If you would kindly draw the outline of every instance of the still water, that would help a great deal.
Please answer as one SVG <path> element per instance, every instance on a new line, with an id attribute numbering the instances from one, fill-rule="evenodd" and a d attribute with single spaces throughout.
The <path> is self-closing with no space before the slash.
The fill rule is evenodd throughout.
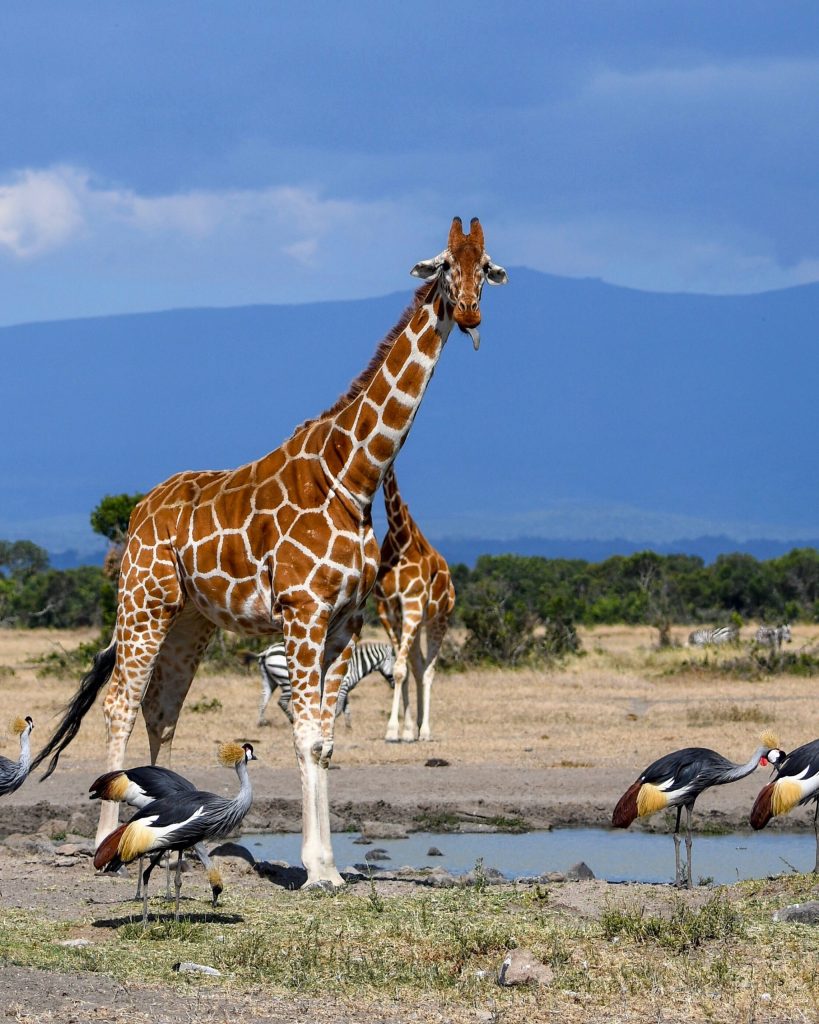
<path id="1" fill-rule="evenodd" d="M 595 829 L 563 829 L 544 832 L 532 832 L 519 835 L 474 833 L 414 833 L 405 839 L 376 840 L 368 846 L 354 844 L 356 833 L 335 833 L 332 846 L 340 869 L 364 862 L 366 852 L 375 848 L 386 850 L 391 860 L 373 862 L 374 873 L 402 867 L 442 867 L 457 875 L 470 871 L 480 857 L 484 866 L 498 869 L 508 878 L 537 875 L 552 871 L 564 872 L 579 861 L 585 861 L 597 877 L 611 881 L 665 882 L 674 879 L 674 845 L 670 835 Z M 705 877 L 721 883 L 790 872 L 792 866 L 803 873 L 814 869 L 815 841 L 811 833 L 767 833 L 694 836 L 692 873 L 695 883 Z M 300 835 L 287 833 L 270 835 L 246 835 L 240 840 L 258 860 L 281 860 L 293 865 L 300 864 Z M 444 856 L 426 856 L 431 846 L 437 847 Z M 680 848 L 685 856 L 684 841 Z"/>

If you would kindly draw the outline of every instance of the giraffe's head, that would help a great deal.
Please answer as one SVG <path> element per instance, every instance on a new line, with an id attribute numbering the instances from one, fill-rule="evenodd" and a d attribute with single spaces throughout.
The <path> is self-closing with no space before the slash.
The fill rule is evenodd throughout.
<path id="1" fill-rule="evenodd" d="M 493 263 L 485 251 L 483 230 L 477 218 L 472 218 L 469 234 L 464 235 L 461 218 L 453 218 L 446 249 L 433 259 L 421 261 L 412 268 L 411 274 L 424 280 L 441 279 L 444 291 L 453 308 L 453 318 L 461 330 L 472 337 L 474 348 L 478 350 L 480 339 L 478 327 L 481 321 L 480 302 L 482 288 L 485 282 L 496 285 L 507 284 L 508 276 L 504 268 Z"/>

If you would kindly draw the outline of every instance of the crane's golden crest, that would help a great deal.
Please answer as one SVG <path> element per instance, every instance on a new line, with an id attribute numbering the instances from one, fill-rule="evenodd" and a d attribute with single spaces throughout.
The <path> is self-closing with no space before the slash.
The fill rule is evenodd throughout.
<path id="1" fill-rule="evenodd" d="M 11 720 L 9 727 L 10 735 L 20 735 L 28 729 L 28 722 L 23 718 L 18 716 Z"/>
<path id="2" fill-rule="evenodd" d="M 778 779 L 774 785 L 771 795 L 771 808 L 773 816 L 777 816 L 787 813 L 799 802 L 803 795 L 801 786 L 795 781 L 788 779 Z"/>
<path id="3" fill-rule="evenodd" d="M 644 783 L 640 789 L 637 799 L 638 816 L 642 817 L 650 815 L 666 807 L 668 800 L 664 792 L 654 785 L 649 783 Z"/>
<path id="4" fill-rule="evenodd" d="M 225 767 L 235 767 L 235 765 L 245 759 L 245 751 L 242 745 L 235 743 L 224 743 L 219 745 L 218 758 L 220 764 Z"/>
<path id="5" fill-rule="evenodd" d="M 760 737 L 761 744 L 772 749 L 781 747 L 778 735 L 774 731 L 769 729 L 763 732 Z"/>

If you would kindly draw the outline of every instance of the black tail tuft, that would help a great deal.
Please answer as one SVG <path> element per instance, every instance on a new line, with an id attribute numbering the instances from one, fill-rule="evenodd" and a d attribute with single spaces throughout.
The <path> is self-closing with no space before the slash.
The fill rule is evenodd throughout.
<path id="1" fill-rule="evenodd" d="M 46 779 L 56 769 L 60 754 L 76 735 L 79 730 L 83 717 L 94 703 L 100 690 L 110 677 L 116 662 L 116 641 L 96 655 L 91 670 L 82 678 L 79 689 L 70 703 L 62 720 L 49 741 L 32 761 L 31 770 L 35 769 L 47 756 L 54 754 L 47 769 L 40 781 Z"/>
<path id="2" fill-rule="evenodd" d="M 247 667 L 254 662 L 259 662 L 259 657 L 258 652 L 243 648 L 236 651 L 236 655 L 243 666 Z"/>

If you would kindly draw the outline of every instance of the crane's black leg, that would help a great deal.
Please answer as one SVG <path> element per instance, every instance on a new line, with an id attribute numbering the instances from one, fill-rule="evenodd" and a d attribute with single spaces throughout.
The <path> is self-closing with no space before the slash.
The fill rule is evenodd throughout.
<path id="1" fill-rule="evenodd" d="M 180 895 L 182 883 L 181 876 L 182 872 L 183 852 L 179 850 L 178 855 L 175 877 L 176 900 L 175 901 L 175 921 L 178 921 L 179 917 Z"/>
<path id="2" fill-rule="evenodd" d="M 692 849 L 691 823 L 692 815 L 692 806 L 687 804 L 686 809 L 687 820 L 686 821 L 686 837 L 687 863 L 687 886 L 690 890 L 693 886 Z"/>
<path id="3" fill-rule="evenodd" d="M 814 829 L 816 841 L 816 856 L 815 860 L 814 873 L 819 874 L 819 798 L 815 801 L 816 807 L 814 818 Z"/>
<path id="4" fill-rule="evenodd" d="M 678 805 L 677 812 L 676 824 L 673 835 L 675 850 L 675 886 L 681 886 L 680 842 L 679 831 L 682 807 Z"/>
<path id="5" fill-rule="evenodd" d="M 145 870 L 142 875 L 143 919 L 143 928 L 147 927 L 148 921 L 148 894 L 147 887 L 150 876 L 154 868 L 161 858 L 162 854 L 160 853 L 150 857 L 148 866 Z"/>
<path id="6" fill-rule="evenodd" d="M 170 901 L 171 897 L 170 886 L 170 878 L 171 874 L 170 863 L 170 853 L 167 853 L 165 860 L 166 872 L 166 901 Z"/>
<path id="7" fill-rule="evenodd" d="M 144 857 L 140 856 L 138 864 L 138 883 L 134 899 L 139 901 L 142 897 L 142 878 Z"/>

